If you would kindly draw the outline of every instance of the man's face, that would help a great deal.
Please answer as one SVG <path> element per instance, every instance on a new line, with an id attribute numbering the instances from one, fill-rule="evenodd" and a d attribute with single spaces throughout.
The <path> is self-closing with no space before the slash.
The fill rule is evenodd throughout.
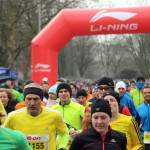
<path id="1" fill-rule="evenodd" d="M 135 87 L 136 85 L 136 83 L 132 83 L 131 82 L 130 87 Z"/>
<path id="2" fill-rule="evenodd" d="M 123 88 L 118 88 L 120 98 L 121 97 L 125 94 L 125 89 Z"/>
<path id="3" fill-rule="evenodd" d="M 100 85 L 98 88 L 99 93 L 102 98 L 103 98 L 103 97 L 110 89 L 111 88 L 107 85 Z"/>
<path id="4" fill-rule="evenodd" d="M 142 96 L 143 94 L 144 99 L 147 104 L 150 104 L 150 88 L 147 88 L 143 89 Z"/>
<path id="5" fill-rule="evenodd" d="M 92 115 L 92 124 L 94 129 L 102 135 L 103 135 L 107 132 L 110 120 L 110 119 L 109 115 L 103 112 L 97 112 L 93 114 Z"/>
<path id="6" fill-rule="evenodd" d="M 111 110 L 112 114 L 118 113 L 119 112 L 119 108 L 117 100 L 112 96 L 110 95 L 108 95 L 103 98 L 108 101 L 109 101 L 109 103 Z"/>
<path id="7" fill-rule="evenodd" d="M 70 86 L 72 90 L 72 91 L 73 96 L 76 92 L 76 90 L 74 86 L 72 85 L 70 85 Z"/>
<path id="8" fill-rule="evenodd" d="M 77 99 L 78 103 L 84 106 L 86 106 L 87 100 L 86 102 L 86 97 L 84 96 L 79 96 Z"/>
<path id="9" fill-rule="evenodd" d="M 43 84 L 43 89 L 45 93 L 48 93 L 49 87 L 49 85 L 47 84 Z"/>
<path id="10" fill-rule="evenodd" d="M 28 96 L 27 94 L 25 98 L 25 102 L 27 109 L 28 113 L 32 116 L 36 116 L 40 115 L 42 109 L 41 108 L 41 99 L 38 95 L 34 94 L 28 94 Z"/>
<path id="11" fill-rule="evenodd" d="M 50 100 L 56 100 L 57 99 L 57 95 L 56 95 L 53 93 L 49 93 L 49 96 Z"/>
<path id="12" fill-rule="evenodd" d="M 70 101 L 70 94 L 68 90 L 66 89 L 60 89 L 58 95 L 62 104 L 68 104 Z"/>

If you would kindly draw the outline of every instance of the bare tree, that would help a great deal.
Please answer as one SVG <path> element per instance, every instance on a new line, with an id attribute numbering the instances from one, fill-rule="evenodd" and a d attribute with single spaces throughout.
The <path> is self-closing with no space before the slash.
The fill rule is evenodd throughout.
<path id="1" fill-rule="evenodd" d="M 99 50 L 98 52 L 99 58 L 99 64 L 103 66 L 105 69 L 105 74 L 106 76 L 110 76 L 116 78 L 117 78 L 121 75 L 120 74 L 121 69 L 125 68 L 128 64 L 128 62 L 126 61 L 124 61 L 126 56 L 128 53 L 124 45 L 125 42 L 121 35 L 107 35 L 100 37 L 99 35 L 97 38 Z"/>
<path id="2" fill-rule="evenodd" d="M 88 37 L 84 36 L 85 37 L 78 37 L 76 41 L 74 41 L 74 60 L 75 58 L 74 62 L 76 65 L 78 69 L 80 76 L 81 77 L 83 77 L 84 74 L 90 65 L 92 65 L 92 64 L 94 61 L 94 55 L 96 51 L 95 52 L 95 47 L 94 43 L 95 43 L 92 37 Z"/>
<path id="3" fill-rule="evenodd" d="M 62 9 L 68 7 L 72 7 L 74 2 L 75 3 L 79 1 L 77 0 L 57 0 L 59 1 L 53 0 L 31 0 L 33 1 L 27 0 L 0 0 L 0 17 L 1 21 L 0 26 L 0 44 L 1 56 L 3 53 L 3 57 L 6 63 L 4 65 L 4 61 L 0 61 L 1 62 L 1 66 L 5 66 L 18 71 L 20 67 L 25 64 L 22 65 L 22 61 L 26 55 L 30 42 L 33 38 L 38 32 L 38 5 L 41 4 L 42 13 L 41 22 L 42 22 L 41 27 L 42 28 Z M 31 63 L 26 63 L 26 64 L 30 64 Z"/>
<path id="4" fill-rule="evenodd" d="M 110 67 L 112 60 L 112 50 L 113 48 L 111 44 L 111 41 L 113 41 L 113 38 L 111 37 L 112 39 L 111 40 L 107 37 L 109 36 L 103 36 L 102 38 L 98 37 L 97 39 L 97 43 L 99 48 L 99 53 L 98 53 L 100 57 L 99 61 L 100 65 L 101 63 L 105 69 L 107 77 L 108 76 L 110 75 Z"/>
<path id="5" fill-rule="evenodd" d="M 96 50 L 95 47 L 95 42 L 92 37 L 82 36 L 84 37 L 76 37 L 71 41 L 70 42 L 59 54 L 59 73 L 62 75 L 69 75 L 73 77 L 83 77 L 85 73 L 90 66 L 91 64 L 92 66 L 95 60 L 94 59 L 94 58 Z M 66 70 L 70 69 L 69 70 L 69 71 Z"/>
<path id="6" fill-rule="evenodd" d="M 3 48 L 6 52 L 6 55 L 8 51 L 9 56 L 8 60 L 9 62 L 9 67 L 13 69 L 14 69 L 14 61 L 16 56 L 18 55 L 19 51 L 16 50 L 16 41 L 15 43 L 16 37 L 16 32 L 17 22 L 20 18 L 24 12 L 24 7 L 25 9 L 26 5 L 23 6 L 23 1 L 19 0 L 2 0 L 0 1 L 1 11 L 1 22 L 0 26 L 1 32 L 2 50 Z"/>
<path id="7" fill-rule="evenodd" d="M 132 55 L 135 60 L 138 67 L 141 72 L 141 74 L 148 78 L 149 78 L 150 74 L 150 34 L 148 33 L 149 34 L 144 34 L 128 35 L 129 36 L 125 39 L 127 40 L 128 50 Z"/>

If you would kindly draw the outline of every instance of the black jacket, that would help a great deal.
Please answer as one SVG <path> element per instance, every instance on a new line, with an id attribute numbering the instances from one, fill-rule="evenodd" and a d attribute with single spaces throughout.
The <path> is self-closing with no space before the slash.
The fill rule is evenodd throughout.
<path id="1" fill-rule="evenodd" d="M 69 150 L 126 150 L 126 146 L 127 142 L 126 135 L 123 133 L 110 129 L 109 130 L 106 134 L 104 140 L 102 140 L 102 138 L 99 133 L 92 128 L 89 129 L 77 135 L 73 141 L 71 145 Z"/>
<path id="2" fill-rule="evenodd" d="M 7 114 L 15 110 L 15 107 L 18 102 L 17 100 L 13 100 L 12 102 L 9 101 L 7 105 L 6 107 L 5 105 L 5 109 L 7 113 Z"/>

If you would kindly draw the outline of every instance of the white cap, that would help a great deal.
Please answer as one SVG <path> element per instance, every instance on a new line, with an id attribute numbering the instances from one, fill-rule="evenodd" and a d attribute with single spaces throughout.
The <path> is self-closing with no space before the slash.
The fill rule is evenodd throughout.
<path id="1" fill-rule="evenodd" d="M 123 81 L 119 81 L 116 85 L 116 89 L 118 90 L 120 88 L 124 88 L 126 91 L 126 85 Z"/>
<path id="2" fill-rule="evenodd" d="M 53 93 L 53 94 L 57 95 L 57 89 L 58 85 L 54 85 L 52 86 L 51 86 L 48 92 L 49 93 Z"/>
<path id="3" fill-rule="evenodd" d="M 44 83 L 44 81 L 47 82 L 48 82 L 48 78 L 46 77 L 45 77 L 42 79 Z"/>

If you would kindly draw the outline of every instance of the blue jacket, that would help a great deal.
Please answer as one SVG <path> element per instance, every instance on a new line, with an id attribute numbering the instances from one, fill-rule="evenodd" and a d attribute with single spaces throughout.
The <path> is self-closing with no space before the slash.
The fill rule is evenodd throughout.
<path id="1" fill-rule="evenodd" d="M 130 112 L 135 119 L 137 112 L 136 114 L 136 109 L 133 101 L 130 97 L 125 94 L 121 97 L 120 98 L 120 103 L 128 107 L 130 111 Z"/>
<path id="2" fill-rule="evenodd" d="M 139 125 L 140 123 L 141 120 L 142 122 L 141 130 L 142 136 L 143 138 L 144 136 L 144 131 L 150 131 L 150 106 L 144 102 L 145 103 L 143 103 L 137 107 L 137 115 L 136 120 Z"/>
<path id="3" fill-rule="evenodd" d="M 125 95 L 129 96 L 130 98 L 130 93 L 126 92 L 125 91 Z"/>

